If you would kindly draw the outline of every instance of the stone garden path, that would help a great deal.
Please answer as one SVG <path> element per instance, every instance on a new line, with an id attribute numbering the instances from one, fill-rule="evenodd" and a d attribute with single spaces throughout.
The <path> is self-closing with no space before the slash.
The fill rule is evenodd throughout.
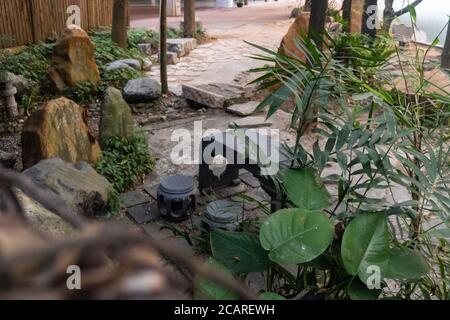
<path id="1" fill-rule="evenodd" d="M 292 21 L 289 17 L 291 9 L 290 1 L 284 1 L 279 3 L 269 3 L 250 6 L 242 9 L 236 8 L 222 10 L 216 9 L 200 12 L 200 18 L 209 35 L 217 39 L 199 46 L 187 56 L 182 58 L 179 63 L 168 67 L 169 84 L 174 92 L 179 92 L 183 83 L 207 83 L 214 82 L 231 83 L 241 73 L 262 65 L 261 61 L 253 60 L 248 55 L 262 52 L 243 41 L 248 41 L 274 50 L 279 46 L 281 39 L 287 31 Z M 156 66 L 149 74 L 155 77 L 159 76 L 159 71 Z M 138 22 L 131 25 L 142 26 Z"/>

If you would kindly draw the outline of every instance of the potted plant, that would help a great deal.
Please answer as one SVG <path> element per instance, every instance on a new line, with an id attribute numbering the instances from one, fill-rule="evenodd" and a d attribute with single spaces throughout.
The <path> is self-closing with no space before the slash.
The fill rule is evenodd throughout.
<path id="1" fill-rule="evenodd" d="M 237 7 L 242 8 L 244 5 L 244 0 L 238 0 L 237 3 Z"/>

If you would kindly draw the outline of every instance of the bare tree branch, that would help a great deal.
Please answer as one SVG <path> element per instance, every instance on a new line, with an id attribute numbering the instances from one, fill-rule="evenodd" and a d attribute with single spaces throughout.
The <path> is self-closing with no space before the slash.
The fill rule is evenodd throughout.
<path id="1" fill-rule="evenodd" d="M 157 241 L 146 235 L 128 227 L 113 223 L 92 224 L 82 217 L 70 213 L 65 206 L 58 203 L 47 194 L 36 187 L 28 180 L 19 174 L 0 168 L 0 185 L 10 190 L 12 186 L 21 190 L 31 198 L 39 202 L 42 206 L 60 217 L 69 223 L 76 229 L 81 231 L 71 237 L 63 238 L 42 245 L 24 249 L 7 256 L 0 256 L 0 273 L 8 274 L 8 270 L 15 270 L 17 266 L 30 265 L 35 262 L 48 259 L 62 252 L 66 253 L 72 251 L 88 250 L 95 253 L 91 250 L 100 249 L 107 251 L 113 247 L 116 251 L 127 250 L 130 245 L 138 245 L 156 251 L 161 255 L 168 258 L 174 263 L 183 266 L 191 272 L 216 283 L 238 294 L 243 299 L 255 300 L 258 296 L 250 291 L 242 282 L 219 271 L 206 266 L 200 259 L 188 256 L 181 250 L 164 241 Z M 15 202 L 15 195 L 10 200 L 11 192 L 1 194 L 12 204 L 5 208 L 5 212 L 8 216 L 8 210 L 16 211 L 21 209 Z"/>
<path id="2" fill-rule="evenodd" d="M 403 15 L 409 12 L 411 8 L 413 8 L 420 4 L 423 0 L 415 0 L 414 2 L 408 5 L 402 9 L 395 12 L 394 11 L 394 16 L 398 17 Z"/>
<path id="3" fill-rule="evenodd" d="M 84 226 L 87 225 L 88 221 L 80 216 L 73 214 L 63 205 L 51 197 L 45 192 L 34 186 L 29 180 L 18 174 L 11 171 L 8 171 L 0 167 L 0 181 L 7 184 L 17 188 L 24 192 L 26 195 L 40 203 L 46 209 L 54 213 L 59 216 L 67 222 L 76 229 L 80 229 Z"/>

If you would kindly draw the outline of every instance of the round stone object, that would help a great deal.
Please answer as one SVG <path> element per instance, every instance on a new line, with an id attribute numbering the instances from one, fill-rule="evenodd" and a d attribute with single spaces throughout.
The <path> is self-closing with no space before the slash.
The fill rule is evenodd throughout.
<path id="1" fill-rule="evenodd" d="M 194 178 L 191 176 L 169 176 L 161 182 L 157 192 L 158 205 L 158 209 L 162 217 L 168 221 L 179 222 L 186 220 L 195 210 L 196 204 Z"/>

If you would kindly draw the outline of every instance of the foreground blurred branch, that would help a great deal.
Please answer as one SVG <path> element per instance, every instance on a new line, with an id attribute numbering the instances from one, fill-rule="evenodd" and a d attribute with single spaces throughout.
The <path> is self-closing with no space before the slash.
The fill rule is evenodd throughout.
<path id="1" fill-rule="evenodd" d="M 53 202 L 49 196 L 20 175 L 0 168 L 0 274 L 5 275 L 10 288 L 0 287 L 0 296 L 9 290 L 17 293 L 14 283 L 21 288 L 41 282 L 45 279 L 53 280 L 66 273 L 63 267 L 71 264 L 95 265 L 91 268 L 92 282 L 97 284 L 107 278 L 110 282 L 115 280 L 117 292 L 123 292 L 124 283 L 136 283 L 131 280 L 143 271 L 143 267 L 152 268 L 154 280 L 157 274 L 166 284 L 173 284 L 175 280 L 165 267 L 160 267 L 160 259 L 154 253 L 167 257 L 174 263 L 184 267 L 193 273 L 203 277 L 237 293 L 244 299 L 257 299 L 256 295 L 248 290 L 240 281 L 225 275 L 221 272 L 207 267 L 199 259 L 186 256 L 182 251 L 163 241 L 156 241 L 138 231 L 116 223 L 94 223 L 68 212 L 64 206 Z M 24 214 L 13 191 L 14 186 L 72 225 L 77 232 L 69 237 L 58 238 L 51 241 L 41 238 L 32 230 L 33 226 L 25 223 Z M 151 295 L 150 298 L 171 298 L 177 291 L 168 289 L 165 295 Z M 96 297 L 110 297 L 111 291 L 104 290 L 92 295 Z M 94 271 L 100 268 L 109 271 L 100 275 Z M 107 260 L 113 262 L 119 269 L 111 267 Z M 29 277 L 31 283 L 26 282 Z"/>

